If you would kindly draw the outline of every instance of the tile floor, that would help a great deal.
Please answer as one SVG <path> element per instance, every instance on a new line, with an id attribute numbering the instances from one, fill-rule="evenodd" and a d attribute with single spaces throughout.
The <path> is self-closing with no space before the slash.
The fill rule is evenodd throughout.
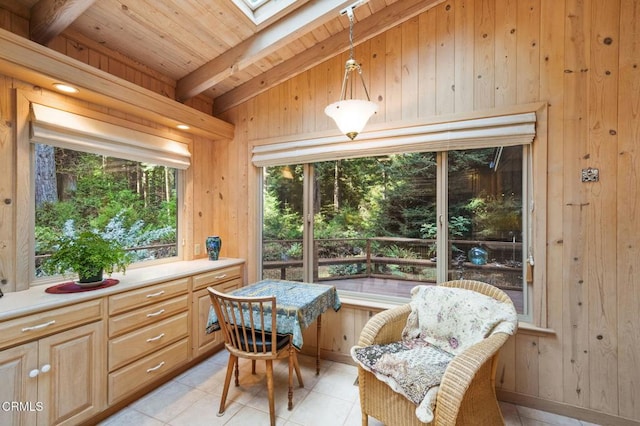
<path id="1" fill-rule="evenodd" d="M 228 357 L 227 352 L 223 350 L 155 390 L 103 421 L 99 426 L 183 426 L 250 425 L 254 426 L 269 425 L 268 404 L 264 362 L 257 362 L 257 375 L 250 374 L 250 361 L 240 360 L 240 387 L 236 388 L 232 382 L 229 392 L 226 411 L 223 416 L 217 417 Z M 357 371 L 355 366 L 322 360 L 320 376 L 315 376 L 315 358 L 299 354 L 299 359 L 305 388 L 294 387 L 294 406 L 291 411 L 287 411 L 287 376 L 288 372 L 286 360 L 278 361 L 274 366 L 276 418 L 277 425 L 290 426 L 324 426 L 328 425 L 361 426 L 361 419 L 358 390 L 356 385 Z M 507 426 L 574 426 L 593 425 L 578 420 L 508 403 L 500 403 Z M 370 417 L 369 426 L 382 426 L 382 423 Z"/>

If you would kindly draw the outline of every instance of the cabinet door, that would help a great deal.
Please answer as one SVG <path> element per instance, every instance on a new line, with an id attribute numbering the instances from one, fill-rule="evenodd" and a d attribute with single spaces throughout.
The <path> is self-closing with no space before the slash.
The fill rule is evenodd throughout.
<path id="1" fill-rule="evenodd" d="M 36 424 L 38 409 L 43 410 L 42 402 L 38 402 L 37 387 L 37 377 L 30 377 L 30 372 L 37 368 L 37 355 L 38 347 L 36 341 L 1 351 L 0 352 L 0 401 L 3 405 L 0 409 L 0 424 L 8 426 L 28 426 Z"/>
<path id="2" fill-rule="evenodd" d="M 221 332 L 217 332 L 206 334 L 206 327 L 208 319 L 209 309 L 211 302 L 207 288 L 193 292 L 193 316 L 192 339 L 193 350 L 192 357 L 194 358 L 223 343 L 223 338 Z"/>
<path id="3" fill-rule="evenodd" d="M 45 402 L 45 410 L 38 415 L 38 423 L 43 425 L 76 424 L 91 417 L 104 409 L 106 405 L 106 357 L 104 323 L 100 321 L 43 338 L 39 341 L 38 362 L 40 373 L 38 377 L 38 399 Z"/>
<path id="4" fill-rule="evenodd" d="M 207 334 L 206 329 L 211 302 L 209 294 L 206 288 L 204 288 L 193 292 L 193 301 L 192 350 L 192 359 L 209 351 L 216 346 L 223 344 L 224 341 L 221 332 L 216 332 Z M 224 292 L 229 292 L 242 286 L 242 280 L 240 276 L 225 282 L 212 284 L 215 289 Z"/>

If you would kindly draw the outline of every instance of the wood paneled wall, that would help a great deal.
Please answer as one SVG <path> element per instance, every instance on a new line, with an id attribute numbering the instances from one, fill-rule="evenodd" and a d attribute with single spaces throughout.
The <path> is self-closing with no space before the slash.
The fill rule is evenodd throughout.
<path id="1" fill-rule="evenodd" d="M 547 210 L 534 213 L 546 216 L 546 269 L 535 273 L 544 275 L 547 311 L 541 313 L 551 334 L 522 330 L 503 347 L 497 379 L 501 398 L 605 424 L 637 424 L 640 420 L 640 281 L 635 274 L 640 253 L 640 116 L 640 0 L 450 0 L 356 47 L 355 58 L 362 63 L 370 95 L 381 107 L 372 121 L 375 125 L 453 113 L 468 112 L 540 101 L 548 103 L 547 132 L 547 184 L 533 189 L 547 193 Z M 252 145 L 262 138 L 307 134 L 334 129 L 334 124 L 322 113 L 325 106 L 338 98 L 346 54 L 341 54 L 224 113 L 221 118 L 236 125 L 235 141 L 213 143 L 196 137 L 193 148 L 193 220 L 189 231 L 190 245 L 215 232 L 223 237 L 223 256 L 247 258 L 250 281 L 256 278 L 256 231 L 260 214 L 256 199 L 260 189 L 257 170 L 250 163 Z M 74 34 L 55 40 L 51 47 L 170 97 L 176 84 L 119 56 L 90 47 Z M 327 314 L 325 332 L 321 346 L 326 354 L 346 355 L 372 310 L 346 305 L 338 314 Z M 5 154 L 12 156 L 11 101 L 5 95 L 16 84 L 12 79 L 0 78 L 0 168 L 14 171 L 0 178 L 0 198 L 13 191 L 15 167 Z M 12 205 L 0 203 L 0 261 L 13 257 Z M 0 13 L 0 26 L 24 35 L 29 28 L 20 19 Z M 600 169 L 599 183 L 581 183 L 581 170 L 590 167 Z M 199 98 L 192 107 L 211 112 L 209 100 Z"/>
<path id="2" fill-rule="evenodd" d="M 640 101 L 640 0 L 450 0 L 356 47 L 355 56 L 362 65 L 371 96 L 381 107 L 371 122 L 379 124 L 542 101 L 548 103 L 547 185 L 533 190 L 547 192 L 547 212 L 536 211 L 536 215 L 546 215 L 546 270 L 537 272 L 545 275 L 547 311 L 542 313 L 551 335 L 523 330 L 504 347 L 497 379 L 501 397 L 604 423 L 632 424 L 640 420 L 640 279 L 634 274 L 640 253 Z M 241 242 L 237 250 L 249 259 L 249 279 L 253 280 L 255 220 L 259 215 L 253 198 L 258 191 L 255 171 L 250 165 L 251 146 L 261 139 L 331 130 L 334 124 L 323 114 L 324 106 L 338 98 L 346 53 L 340 55 L 283 83 L 224 114 L 221 118 L 236 124 L 235 148 L 222 147 L 229 164 L 221 173 L 230 184 L 219 197 L 232 197 L 238 185 L 247 185 L 248 196 L 222 203 L 226 218 L 217 226 L 225 229 L 225 220 L 232 220 L 229 236 Z M 322 341 L 323 350 L 347 353 L 358 327 L 370 312 L 349 306 L 334 320 L 342 326 L 326 328 L 340 331 Z M 581 171 L 588 167 L 600 169 L 599 183 L 581 183 Z M 247 226 L 234 228 L 245 212 L 249 212 Z"/>

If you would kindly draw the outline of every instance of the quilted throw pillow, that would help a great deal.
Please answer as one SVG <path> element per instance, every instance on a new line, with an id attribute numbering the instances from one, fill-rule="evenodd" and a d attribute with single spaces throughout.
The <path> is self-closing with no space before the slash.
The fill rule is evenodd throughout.
<path id="1" fill-rule="evenodd" d="M 437 391 L 443 375 L 453 355 L 420 339 L 410 340 L 381 345 L 373 345 L 365 347 L 353 347 L 351 353 L 354 360 L 360 364 L 363 368 L 372 373 L 380 380 L 390 386 L 395 392 L 399 393 L 411 401 L 417 406 L 415 415 L 422 421 L 429 424 L 433 419 L 433 411 L 435 406 Z"/>
<path id="2" fill-rule="evenodd" d="M 467 348 L 496 332 L 504 332 L 511 335 L 515 333 L 517 326 L 517 315 L 513 304 L 501 302 L 493 298 L 474 291 L 465 289 L 434 286 L 417 286 L 412 289 L 411 311 L 402 334 L 402 340 L 411 340 L 420 338 L 442 349 L 455 355 L 460 354 Z"/>

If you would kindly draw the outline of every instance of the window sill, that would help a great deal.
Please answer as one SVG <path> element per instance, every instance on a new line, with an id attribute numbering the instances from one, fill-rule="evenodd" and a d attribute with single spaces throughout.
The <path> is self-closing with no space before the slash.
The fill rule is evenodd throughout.
<path id="1" fill-rule="evenodd" d="M 341 301 L 343 306 L 349 306 L 361 309 L 375 309 L 384 310 L 409 303 L 409 300 L 395 297 L 364 295 L 357 294 L 350 292 L 344 292 L 338 291 Z M 544 337 L 555 336 L 556 332 L 552 329 L 539 327 L 529 322 L 523 321 L 518 321 L 518 333 L 535 336 Z"/>

